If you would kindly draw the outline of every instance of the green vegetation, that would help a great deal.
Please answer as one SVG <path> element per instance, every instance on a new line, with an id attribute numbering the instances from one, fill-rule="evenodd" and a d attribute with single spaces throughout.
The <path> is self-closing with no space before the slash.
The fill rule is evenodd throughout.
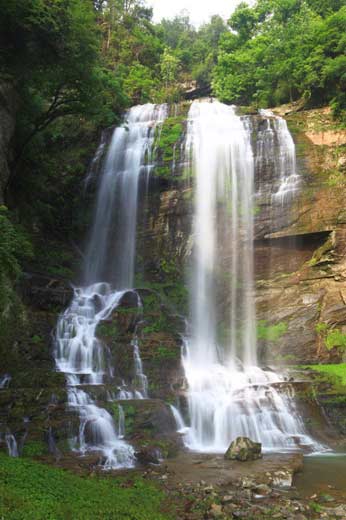
<path id="1" fill-rule="evenodd" d="M 125 400 L 121 405 L 123 409 L 125 418 L 125 429 L 127 437 L 132 435 L 135 422 L 135 419 L 137 412 L 136 408 L 132 404 L 128 404 Z M 116 403 L 110 403 L 109 405 L 111 409 L 116 425 L 119 420 L 119 405 Z"/>
<path id="2" fill-rule="evenodd" d="M 230 18 L 229 25 L 233 32 L 223 33 L 219 46 L 218 63 L 215 70 L 213 85 L 215 94 L 223 100 L 228 102 L 260 106 L 271 106 L 296 100 L 303 98 L 311 107 L 330 103 L 336 116 L 340 116 L 346 109 L 345 73 L 346 59 L 345 55 L 346 45 L 344 35 L 346 28 L 346 8 L 342 0 L 327 0 L 322 3 L 311 0 L 257 0 L 252 7 L 243 2 L 239 5 Z"/>
<path id="3" fill-rule="evenodd" d="M 42 442 L 38 441 L 31 441 L 24 444 L 22 455 L 24 457 L 29 457 L 29 458 L 48 454 L 48 449 L 46 444 Z"/>
<path id="4" fill-rule="evenodd" d="M 114 339 L 118 336 L 118 331 L 117 324 L 113 322 L 111 323 L 107 322 L 103 322 L 101 321 L 98 326 L 97 329 L 97 336 L 102 338 L 109 339 Z"/>
<path id="5" fill-rule="evenodd" d="M 276 342 L 287 332 L 288 328 L 287 323 L 283 322 L 278 323 L 273 325 L 268 325 L 266 320 L 260 320 L 257 325 L 257 337 L 259 340 L 263 340 L 271 342 Z"/>
<path id="6" fill-rule="evenodd" d="M 77 520 L 111 519 L 118 520 L 164 520 L 172 517 L 160 512 L 161 506 L 164 496 L 161 492 L 141 479 L 134 478 L 129 481 L 107 477 L 82 478 L 66 471 L 28 460 L 11 458 L 0 453 L 0 517 L 10 520 L 62 520 L 70 519 Z"/>
<path id="7" fill-rule="evenodd" d="M 325 339 L 325 343 L 328 350 L 330 350 L 336 347 L 342 349 L 340 350 L 345 350 L 346 348 L 346 334 L 344 334 L 338 329 L 334 329 L 329 331 L 328 331 L 327 335 Z"/>
<path id="8" fill-rule="evenodd" d="M 310 267 L 313 267 L 320 264 L 326 264 L 327 262 L 332 260 L 333 256 L 333 249 L 335 245 L 334 242 L 335 240 L 332 232 L 322 246 L 317 249 L 314 253 L 309 263 Z"/>
<path id="9" fill-rule="evenodd" d="M 325 365 L 310 365 L 305 368 L 309 368 L 323 375 L 326 379 L 330 381 L 335 385 L 342 386 L 346 386 L 346 364 L 327 364 Z"/>
<path id="10" fill-rule="evenodd" d="M 328 329 L 328 325 L 327 324 L 323 322 L 319 322 L 315 327 L 317 334 L 322 335 L 326 333 Z"/>
<path id="11" fill-rule="evenodd" d="M 179 78 L 180 82 L 189 82 L 192 80 L 196 81 L 198 87 L 202 88 L 209 87 L 211 82 L 212 72 L 217 60 L 217 53 L 218 45 L 221 35 L 227 32 L 226 25 L 220 16 L 213 16 L 209 23 L 202 25 L 197 31 L 191 24 L 188 15 L 183 14 L 170 19 L 163 19 L 158 27 L 159 34 L 168 49 L 170 55 L 176 58 L 175 67 L 175 71 L 179 70 Z M 173 73 L 170 78 L 173 79 Z"/>
<path id="12" fill-rule="evenodd" d="M 156 349 L 155 356 L 155 363 L 159 363 L 163 360 L 172 359 L 176 359 L 177 355 L 176 351 L 170 348 L 163 345 L 158 345 L 160 346 Z"/>
<path id="13" fill-rule="evenodd" d="M 12 222 L 8 211 L 5 206 L 0 206 L 0 233 L 1 237 L 0 246 L 0 277 L 4 276 L 15 279 L 19 276 L 21 271 L 20 263 L 20 259 L 30 256 L 32 252 L 29 241 L 23 230 Z"/>
<path id="14" fill-rule="evenodd" d="M 180 116 L 176 117 L 171 117 L 167 118 L 158 132 L 155 145 L 157 160 L 159 165 L 156 169 L 156 173 L 161 176 L 168 176 L 171 172 L 173 159 L 178 162 L 180 158 L 180 144 L 183 136 L 185 116 Z"/>
<path id="15" fill-rule="evenodd" d="M 13 288 L 15 284 L 21 276 L 21 262 L 25 259 L 32 257 L 32 250 L 31 245 L 24 230 L 18 225 L 13 222 L 13 217 L 5 206 L 0 206 L 0 310 L 0 339 L 4 340 L 11 334 L 11 330 L 15 322 L 17 327 L 25 321 L 25 315 L 20 302 Z"/>
<path id="16" fill-rule="evenodd" d="M 329 329 L 328 323 L 320 322 L 316 325 L 315 329 L 317 333 L 324 341 L 325 345 L 328 350 L 332 350 L 333 348 L 337 348 L 342 351 L 346 351 L 346 335 L 341 330 L 337 329 Z"/>

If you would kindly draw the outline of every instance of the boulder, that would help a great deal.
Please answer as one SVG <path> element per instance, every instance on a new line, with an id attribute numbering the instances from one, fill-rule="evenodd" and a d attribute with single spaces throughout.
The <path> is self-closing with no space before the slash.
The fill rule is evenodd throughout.
<path id="1" fill-rule="evenodd" d="M 228 449 L 225 454 L 225 459 L 230 460 L 234 460 L 245 461 L 254 460 L 258 459 L 262 457 L 261 448 L 261 444 L 253 441 L 246 437 L 237 437 L 230 445 Z"/>

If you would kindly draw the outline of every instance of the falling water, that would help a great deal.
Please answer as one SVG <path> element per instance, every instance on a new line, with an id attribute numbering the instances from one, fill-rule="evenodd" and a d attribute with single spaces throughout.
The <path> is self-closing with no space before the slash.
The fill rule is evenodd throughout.
<path id="1" fill-rule="evenodd" d="M 266 127 L 265 131 L 260 133 L 262 138 L 259 141 L 259 149 L 258 159 L 271 164 L 273 159 L 274 176 L 279 182 L 277 189 L 273 194 L 273 202 L 277 202 L 281 205 L 289 201 L 294 193 L 298 190 L 300 182 L 300 177 L 297 172 L 295 147 L 293 139 L 288 129 L 286 121 L 269 110 L 260 110 L 260 114 L 265 117 Z M 275 154 L 272 153 L 275 148 Z"/>
<path id="2" fill-rule="evenodd" d="M 139 181 L 141 175 L 148 176 L 152 168 L 151 160 L 155 132 L 166 116 L 167 106 L 148 105 L 133 107 L 128 113 L 126 124 L 114 131 L 101 174 L 94 217 L 84 270 L 84 285 L 75 289 L 72 303 L 59 320 L 57 325 L 55 357 L 57 369 L 66 375 L 69 407 L 79 413 L 80 425 L 78 434 L 71 442 L 71 447 L 83 454 L 90 452 L 102 452 L 104 468 L 131 467 L 134 463 L 134 449 L 122 439 L 124 432 L 123 411 L 119 411 L 119 424 L 115 425 L 114 420 L 110 413 L 96 404 L 82 385 L 103 385 L 105 376 L 112 380 L 113 371 L 103 344 L 97 337 L 97 328 L 100 322 L 109 319 L 125 293 L 132 290 L 137 298 L 137 307 L 142 306 L 139 297 L 133 290 L 136 246 L 136 233 Z M 121 388 L 116 398 L 147 398 L 147 381 L 143 371 L 138 342 L 136 337 L 133 342 L 135 380 L 133 389 Z"/>
<path id="3" fill-rule="evenodd" d="M 7 447 L 9 456 L 14 457 L 18 457 L 19 455 L 17 443 L 15 438 L 13 434 L 9 432 L 5 434 L 5 440 Z"/>
<path id="4" fill-rule="evenodd" d="M 123 408 L 121 405 L 118 405 L 118 436 L 120 439 L 124 438 L 125 434 L 125 416 Z"/>
<path id="5" fill-rule="evenodd" d="M 246 120 L 236 115 L 235 109 L 217 102 L 197 101 L 192 104 L 189 114 L 186 145 L 191 162 L 188 169 L 195 174 L 196 194 L 194 232 L 195 240 L 193 261 L 192 296 L 191 301 L 192 329 L 190 337 L 186 339 L 183 362 L 189 388 L 188 402 L 191 425 L 185 437 L 187 446 L 195 450 L 209 452 L 223 452 L 237 436 L 244 435 L 261 442 L 265 450 L 278 450 L 294 448 L 298 445 L 310 446 L 314 443 L 307 435 L 295 409 L 290 394 L 284 391 L 283 378 L 273 372 L 265 371 L 257 367 L 253 270 L 254 172 L 254 160 L 251 144 L 251 132 Z M 229 333 L 223 343 L 218 342 L 217 327 L 224 320 Z M 221 315 L 216 311 L 220 306 L 220 296 L 225 303 Z M 222 257 L 226 257 L 226 265 L 222 262 Z"/>
<path id="6" fill-rule="evenodd" d="M 134 395 L 138 398 L 146 398 L 148 395 L 148 383 L 147 378 L 143 371 L 143 366 L 139 350 L 138 339 L 136 335 L 132 342 L 133 349 L 134 355 L 135 377 L 136 394 Z"/>
<path id="7" fill-rule="evenodd" d="M 11 377 L 9 374 L 4 374 L 4 375 L 0 377 L 0 389 L 4 389 L 8 387 L 12 378 Z"/>
<path id="8" fill-rule="evenodd" d="M 114 132 L 106 159 L 98 192 L 95 213 L 87 255 L 85 270 L 85 283 L 88 284 L 102 280 L 111 280 L 117 290 L 133 288 L 133 284 L 136 240 L 136 233 L 139 179 L 140 175 L 146 175 L 153 167 L 151 150 L 154 144 L 155 130 L 163 121 L 168 113 L 166 105 L 148 105 L 134 107 L 129 111 L 127 119 L 127 126 L 118 127 Z"/>

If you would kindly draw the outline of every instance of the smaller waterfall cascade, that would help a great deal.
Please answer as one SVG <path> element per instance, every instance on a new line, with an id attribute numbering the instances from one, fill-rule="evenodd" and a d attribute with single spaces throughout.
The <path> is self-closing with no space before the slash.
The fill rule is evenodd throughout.
<path id="1" fill-rule="evenodd" d="M 299 189 L 300 177 L 297 172 L 295 147 L 293 139 L 288 129 L 286 121 L 269 110 L 261 109 L 260 114 L 265 118 L 266 124 L 265 132 L 261 132 L 262 138 L 259 142 L 259 148 L 258 159 L 270 164 L 274 157 L 274 171 L 275 177 L 279 182 L 277 190 L 272 194 L 273 203 L 278 203 L 282 205 L 289 201 L 293 195 Z"/>
<path id="2" fill-rule="evenodd" d="M 137 308 L 141 307 L 140 297 L 133 290 L 135 266 L 137 214 L 140 176 L 147 178 L 152 168 L 152 150 L 156 128 L 160 127 L 167 114 L 167 106 L 147 105 L 134 107 L 128 112 L 126 124 L 114 131 L 101 173 L 94 218 L 84 269 L 84 286 L 75 288 L 73 301 L 57 323 L 55 357 L 57 369 L 66 375 L 69 407 L 79 413 L 80 425 L 78 434 L 72 441 L 72 447 L 82 454 L 89 452 L 100 452 L 103 456 L 103 465 L 105 469 L 134 466 L 134 449 L 123 440 L 125 423 L 123 408 L 119 407 L 118 425 L 107 410 L 100 408 L 88 393 L 88 385 L 103 385 L 106 377 L 112 382 L 113 372 L 106 349 L 97 336 L 97 328 L 100 322 L 109 319 L 125 294 L 130 291 L 137 296 Z M 147 397 L 147 381 L 141 362 L 138 340 L 136 335 L 133 340 L 134 377 L 133 390 L 127 388 L 125 384 L 109 396 L 109 400 L 135 398 L 142 399 Z"/>
<path id="3" fill-rule="evenodd" d="M 15 438 L 13 434 L 9 432 L 8 431 L 5 435 L 5 440 L 7 447 L 9 456 L 14 457 L 18 457 L 19 455 L 18 446 Z"/>
<path id="4" fill-rule="evenodd" d="M 0 389 L 4 389 L 8 387 L 10 383 L 12 378 L 11 377 L 9 374 L 4 374 L 4 375 L 0 377 Z"/>
<path id="5" fill-rule="evenodd" d="M 280 375 L 270 371 L 264 371 L 257 365 L 253 261 L 254 209 L 254 159 L 251 143 L 251 132 L 247 120 L 236 115 L 235 109 L 218 102 L 195 101 L 190 108 L 186 142 L 186 156 L 190 158 L 189 170 L 195 174 L 195 194 L 194 244 L 191 307 L 191 334 L 185 341 L 183 361 L 188 387 L 188 401 L 190 425 L 185 436 L 186 445 L 193 450 L 208 452 L 225 452 L 232 440 L 243 435 L 262 443 L 264 450 L 285 450 L 305 446 L 314 447 L 314 442 L 306 433 L 294 405 L 291 392 Z M 282 148 L 280 172 L 284 171 L 278 193 L 287 192 L 291 182 L 287 178 L 290 153 Z M 269 116 L 267 140 L 274 138 L 270 128 L 273 123 L 284 133 L 284 121 Z M 228 332 L 221 341 L 217 335 L 221 324 Z M 268 153 L 268 142 L 263 142 L 263 154 Z M 220 300 L 224 302 L 220 312 Z"/>

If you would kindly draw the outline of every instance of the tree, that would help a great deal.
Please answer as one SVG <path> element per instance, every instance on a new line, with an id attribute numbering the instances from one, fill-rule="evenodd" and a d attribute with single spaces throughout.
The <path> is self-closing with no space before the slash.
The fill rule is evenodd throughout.
<path id="1" fill-rule="evenodd" d="M 4 5 L 1 20 L 2 47 L 1 62 L 3 68 L 12 79 L 21 101 L 18 124 L 18 157 L 22 154 L 26 146 L 37 133 L 45 128 L 57 118 L 75 114 L 83 114 L 95 111 L 95 94 L 101 87 L 100 83 L 102 78 L 98 71 L 99 34 L 95 21 L 95 16 L 92 4 L 78 0 L 58 0 L 53 3 L 42 0 L 29 0 L 23 4 L 20 0 L 14 0 Z"/>
<path id="2" fill-rule="evenodd" d="M 169 51 L 166 47 L 162 56 L 160 66 L 162 79 L 166 87 L 168 87 L 176 81 L 180 67 L 180 63 L 179 59 L 169 52 Z"/>

